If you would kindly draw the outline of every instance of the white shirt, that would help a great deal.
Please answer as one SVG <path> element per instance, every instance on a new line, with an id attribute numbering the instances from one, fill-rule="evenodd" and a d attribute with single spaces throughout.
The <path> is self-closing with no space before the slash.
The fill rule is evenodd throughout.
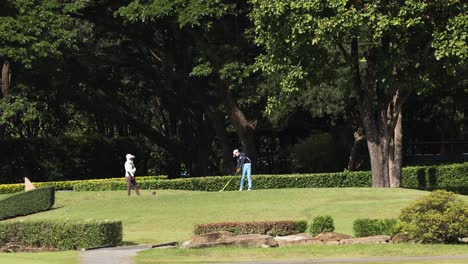
<path id="1" fill-rule="evenodd" d="M 134 177 L 135 175 L 136 169 L 132 160 L 131 159 L 127 159 L 127 161 L 125 163 L 125 170 L 126 172 L 125 177 Z"/>

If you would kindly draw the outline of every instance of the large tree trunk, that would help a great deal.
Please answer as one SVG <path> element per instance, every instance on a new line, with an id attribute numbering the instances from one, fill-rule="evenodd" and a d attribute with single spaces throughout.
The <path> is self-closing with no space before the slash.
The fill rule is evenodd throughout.
<path id="1" fill-rule="evenodd" d="M 249 121 L 244 114 L 238 105 L 226 89 L 223 100 L 223 104 L 227 111 L 229 117 L 238 135 L 244 151 L 253 162 L 257 161 L 258 156 L 257 151 L 255 138 L 255 134 L 256 122 Z"/>
<path id="2" fill-rule="evenodd" d="M 368 148 L 370 159 L 372 175 L 372 187 L 389 187 L 389 168 L 388 164 L 389 152 L 389 143 L 390 141 L 385 127 L 380 127 L 380 129 L 376 129 L 376 120 L 371 119 L 369 120 L 365 120 L 364 124 L 366 128 L 366 135 Z"/>
<path id="3" fill-rule="evenodd" d="M 390 187 L 401 187 L 402 160 L 403 150 L 403 146 L 402 139 L 403 135 L 402 130 L 402 113 L 400 112 L 394 131 L 394 136 L 391 145 L 389 162 L 390 178 Z"/>
<path id="4" fill-rule="evenodd" d="M 356 102 L 352 102 L 352 108 L 351 112 L 352 122 L 352 126 L 354 130 L 354 140 L 353 145 L 350 152 L 347 169 L 350 171 L 354 171 L 358 169 L 361 165 L 359 155 L 362 149 L 363 144 L 365 139 L 364 131 L 361 118 L 359 112 L 354 109 Z"/>
<path id="5" fill-rule="evenodd" d="M 351 67 L 353 71 L 354 81 L 353 85 L 359 95 L 359 103 L 358 107 L 362 120 L 362 124 L 364 128 L 370 157 L 372 176 L 372 187 L 390 187 L 390 174 L 392 173 L 392 182 L 396 185 L 400 183 L 401 171 L 401 114 L 402 106 L 409 93 L 403 94 L 400 89 L 396 89 L 390 101 L 385 101 L 386 95 L 378 86 L 377 79 L 377 59 L 378 49 L 371 49 L 365 55 L 367 64 L 365 71 L 365 78 L 361 78 L 361 74 L 359 58 L 359 47 L 357 38 L 351 41 L 351 50 L 350 57 Z"/>
<path id="6" fill-rule="evenodd" d="M 389 145 L 386 115 L 386 111 L 378 111 L 375 107 L 374 101 L 375 93 L 375 72 L 376 68 L 375 57 L 375 53 L 371 52 L 366 56 L 367 61 L 366 74 L 367 78 L 361 78 L 359 47 L 357 37 L 351 41 L 350 50 L 350 61 L 353 74 L 353 85 L 359 96 L 358 101 L 358 106 L 359 112 L 365 132 L 368 150 L 370 158 L 372 177 L 372 187 L 389 187 L 388 155 Z"/>
<path id="7" fill-rule="evenodd" d="M 2 91 L 2 97 L 5 98 L 9 93 L 10 84 L 11 76 L 11 64 L 7 61 L 6 60 L 3 64 L 1 77 L 2 77 L 1 81 L 2 85 L 1 87 Z"/>
<path id="8" fill-rule="evenodd" d="M 350 154 L 347 169 L 350 171 L 355 171 L 359 166 L 359 154 L 361 150 L 361 147 L 365 139 L 365 137 L 363 134 L 362 128 L 359 128 L 354 134 L 354 141 Z"/>
<path id="9" fill-rule="evenodd" d="M 373 114 L 365 114 L 367 118 L 363 118 L 363 123 L 366 130 L 366 135 L 371 164 L 372 176 L 372 187 L 400 187 L 402 159 L 402 120 L 401 106 L 402 102 L 405 98 L 400 97 L 398 90 L 389 104 L 386 110 L 381 110 L 377 118 L 372 118 Z"/>

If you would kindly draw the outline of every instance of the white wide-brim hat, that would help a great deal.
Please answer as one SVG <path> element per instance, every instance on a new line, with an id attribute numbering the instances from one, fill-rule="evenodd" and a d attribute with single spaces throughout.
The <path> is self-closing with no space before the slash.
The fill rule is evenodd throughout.
<path id="1" fill-rule="evenodd" d="M 135 156 L 131 154 L 127 154 L 126 157 L 126 159 L 131 159 L 135 158 Z"/>

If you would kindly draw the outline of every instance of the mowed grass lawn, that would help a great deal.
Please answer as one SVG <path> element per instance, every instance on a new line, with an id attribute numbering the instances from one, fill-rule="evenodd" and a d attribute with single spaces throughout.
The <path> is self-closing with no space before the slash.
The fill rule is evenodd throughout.
<path id="1" fill-rule="evenodd" d="M 202 192 L 180 191 L 158 191 L 156 196 L 151 195 L 151 191 L 143 191 L 141 196 L 134 196 L 128 197 L 124 191 L 98 192 L 56 192 L 56 202 L 53 210 L 19 218 L 23 220 L 38 219 L 95 219 L 122 220 L 124 228 L 124 240 L 140 244 L 147 244 L 174 241 L 185 241 L 191 237 L 194 225 L 200 223 L 236 221 L 297 220 L 301 219 L 310 221 L 313 217 L 324 214 L 331 215 L 334 219 L 337 232 L 352 234 L 352 222 L 357 218 L 376 218 L 397 217 L 401 209 L 428 193 L 422 191 L 399 189 L 344 188 L 346 189 L 287 189 L 259 190 L 238 192 Z"/>
<path id="2" fill-rule="evenodd" d="M 124 191 L 106 192 L 56 192 L 56 202 L 53 210 L 15 219 L 9 221 L 40 219 L 97 219 L 122 220 L 124 228 L 124 239 L 127 243 L 152 244 L 173 241 L 181 242 L 189 239 L 192 235 L 194 224 L 201 223 L 235 221 L 300 220 L 309 220 L 318 215 L 331 215 L 334 219 L 337 232 L 352 234 L 352 222 L 358 218 L 377 218 L 398 217 L 400 210 L 428 193 L 423 191 L 399 189 L 345 188 L 341 189 L 291 189 L 259 190 L 239 192 L 158 191 L 156 196 L 151 195 L 151 191 L 143 191 L 141 196 L 128 197 Z M 429 246 L 424 245 L 419 248 L 394 245 L 376 245 L 376 249 L 363 247 L 348 251 L 343 247 L 306 247 L 275 249 L 217 249 L 195 250 L 152 250 L 141 253 L 138 259 L 139 263 L 153 263 L 168 262 L 172 259 L 177 262 L 193 261 L 197 262 L 218 261 L 250 260 L 255 256 L 265 256 L 258 259 L 276 259 L 282 255 L 290 259 L 321 258 L 320 251 L 330 257 L 351 256 L 372 256 L 381 254 L 382 256 L 404 254 L 409 256 L 415 254 L 438 254 Z M 468 247 L 446 246 L 445 254 L 458 254 L 464 251 L 468 254 Z M 5 258 L 5 254 L 0 254 L 0 263 L 10 263 L 10 258 Z M 51 253 L 61 257 L 73 257 L 64 253 Z M 468 196 L 460 196 L 463 200 L 468 201 Z M 338 249 L 347 251 L 341 254 Z M 318 255 L 309 254 L 316 251 Z M 212 256 L 209 260 L 205 256 Z M 43 263 L 55 263 L 51 261 Z"/>
<path id="3" fill-rule="evenodd" d="M 335 259 L 381 257 L 423 256 L 464 255 L 468 255 L 468 246 L 464 245 L 432 245 L 410 244 L 376 244 L 372 245 L 313 245 L 276 248 L 219 248 L 197 249 L 154 249 L 141 252 L 137 257 L 137 264 L 170 263 L 200 263 L 221 262 L 244 261 L 288 261 L 318 259 Z M 446 260 L 432 260 L 432 263 L 468 263 L 468 259 L 464 259 L 458 260 L 454 259 Z M 412 260 L 404 263 L 424 263 L 429 261 L 418 261 Z"/>

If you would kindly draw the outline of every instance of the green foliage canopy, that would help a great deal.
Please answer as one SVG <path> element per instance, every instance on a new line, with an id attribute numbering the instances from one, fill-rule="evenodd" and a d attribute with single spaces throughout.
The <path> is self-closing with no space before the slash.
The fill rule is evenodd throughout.
<path id="1" fill-rule="evenodd" d="M 416 83 L 421 83 L 427 76 L 425 71 L 432 55 L 439 59 L 454 57 L 460 61 L 466 60 L 467 43 L 466 10 L 467 4 L 460 0 L 446 1 L 358 1 L 336 0 L 327 1 L 315 0 L 282 0 L 278 1 L 252 0 L 253 7 L 252 18 L 255 25 L 256 43 L 265 49 L 265 53 L 258 58 L 258 68 L 269 75 L 280 74 L 279 89 L 269 96 L 270 110 L 283 109 L 276 107 L 283 102 L 287 102 L 290 96 L 311 86 L 316 87 L 323 83 L 327 84 L 325 90 L 336 96 L 323 97 L 325 101 L 315 107 L 325 109 L 329 105 L 336 105 L 338 101 L 357 97 L 359 91 L 349 89 L 353 77 L 348 70 L 353 64 L 352 57 L 357 56 L 361 69 L 362 83 L 376 82 L 376 91 L 372 92 L 377 103 L 386 103 L 389 96 L 393 95 L 396 89 L 413 89 Z M 371 62 L 369 58 L 375 60 L 377 69 L 375 73 L 365 71 Z M 354 54 L 350 47 L 356 40 L 358 54 Z M 343 84 L 335 83 L 341 78 L 348 80 Z M 346 68 L 338 72 L 341 67 Z"/>
<path id="2" fill-rule="evenodd" d="M 0 5 L 0 58 L 21 64 L 29 68 L 37 59 L 61 54 L 61 48 L 73 46 L 77 31 L 73 24 L 73 19 L 67 11 L 68 5 L 62 1 L 54 0 L 9 0 Z"/>

